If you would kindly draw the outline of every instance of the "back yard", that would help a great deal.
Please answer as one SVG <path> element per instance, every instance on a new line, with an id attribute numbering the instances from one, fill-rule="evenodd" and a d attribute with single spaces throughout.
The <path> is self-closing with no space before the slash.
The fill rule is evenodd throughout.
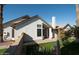
<path id="1" fill-rule="evenodd" d="M 22 54 L 31 55 L 54 55 L 56 52 L 55 47 L 56 49 L 57 42 L 50 42 L 48 43 L 37 44 L 31 45 L 26 45 L 28 46 L 24 45 L 23 48 Z M 78 43 L 75 42 L 75 38 L 73 37 L 69 37 L 69 38 L 61 40 L 59 40 L 60 50 L 59 50 L 61 53 L 61 55 L 67 55 L 65 54 L 70 55 L 75 54 L 79 54 L 79 50 L 78 52 L 79 48 L 78 44 L 79 44 L 79 43 Z"/>
<path id="2" fill-rule="evenodd" d="M 56 48 L 58 48 L 57 43 L 56 41 L 52 42 L 44 43 L 38 44 L 36 43 L 32 45 L 24 45 L 22 50 L 22 54 L 29 55 L 52 55 L 56 54 L 57 50 L 56 52 Z M 61 55 L 75 55 L 79 54 L 79 43 L 75 42 L 75 38 L 73 37 L 71 37 L 57 41 L 59 42 L 59 47 L 60 45 L 59 50 L 61 53 Z M 4 48 L 2 49 L 0 49 L 0 55 L 5 54 L 5 51 L 8 49 Z"/>

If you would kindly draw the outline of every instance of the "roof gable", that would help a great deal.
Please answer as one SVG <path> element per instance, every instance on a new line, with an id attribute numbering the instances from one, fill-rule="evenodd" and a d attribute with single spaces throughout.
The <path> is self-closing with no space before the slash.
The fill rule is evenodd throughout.
<path id="1" fill-rule="evenodd" d="M 62 28 L 65 29 L 69 27 L 70 28 L 72 28 L 72 26 L 68 24 Z"/>
<path id="2" fill-rule="evenodd" d="M 14 26 L 15 25 L 16 26 L 22 23 L 26 23 L 27 21 L 31 21 L 40 19 L 41 20 L 50 27 L 52 28 L 53 27 L 49 24 L 39 16 L 37 15 L 36 15 L 32 17 L 27 16 L 23 16 L 19 18 L 15 19 L 4 24 L 4 27 L 10 26 Z"/>

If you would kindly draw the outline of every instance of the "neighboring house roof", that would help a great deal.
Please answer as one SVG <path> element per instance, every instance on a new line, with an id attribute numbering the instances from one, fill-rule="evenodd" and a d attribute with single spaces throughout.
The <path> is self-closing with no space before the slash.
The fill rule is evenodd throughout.
<path id="1" fill-rule="evenodd" d="M 66 25 L 62 27 L 56 26 L 56 29 L 67 30 L 72 29 L 72 26 L 69 24 Z M 68 27 L 69 27 L 69 28 L 68 29 Z"/>
<path id="2" fill-rule="evenodd" d="M 29 21 L 36 19 L 36 20 L 40 19 L 46 24 L 50 27 L 52 28 L 53 27 L 49 24 L 39 16 L 38 15 L 31 17 L 30 17 L 26 15 L 21 17 L 20 17 L 16 19 L 10 21 L 6 23 L 4 23 L 4 28 L 10 26 L 19 25 L 21 23 Z"/>
<path id="3" fill-rule="evenodd" d="M 72 28 L 72 26 L 68 24 L 62 28 L 65 29 L 68 27 Z"/>

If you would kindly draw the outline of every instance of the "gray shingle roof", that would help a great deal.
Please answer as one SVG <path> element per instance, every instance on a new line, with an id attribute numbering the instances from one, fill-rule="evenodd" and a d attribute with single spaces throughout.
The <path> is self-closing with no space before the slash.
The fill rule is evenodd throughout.
<path id="1" fill-rule="evenodd" d="M 21 17 L 15 19 L 8 22 L 4 23 L 4 28 L 10 26 L 14 25 L 18 25 L 20 23 L 27 21 L 32 21 L 29 19 L 33 19 L 31 20 L 36 19 L 40 19 L 44 22 L 50 27 L 52 28 L 53 27 L 49 24 L 39 16 L 38 15 L 32 16 L 34 17 L 30 17 L 26 15 L 25 16 L 21 16 Z"/>

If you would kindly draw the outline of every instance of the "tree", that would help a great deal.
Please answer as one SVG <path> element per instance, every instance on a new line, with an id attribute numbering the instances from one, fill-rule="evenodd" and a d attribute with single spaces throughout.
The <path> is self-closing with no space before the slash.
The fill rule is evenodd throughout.
<path id="1" fill-rule="evenodd" d="M 0 42 L 3 42 L 3 6 L 4 5 L 0 4 Z"/>

